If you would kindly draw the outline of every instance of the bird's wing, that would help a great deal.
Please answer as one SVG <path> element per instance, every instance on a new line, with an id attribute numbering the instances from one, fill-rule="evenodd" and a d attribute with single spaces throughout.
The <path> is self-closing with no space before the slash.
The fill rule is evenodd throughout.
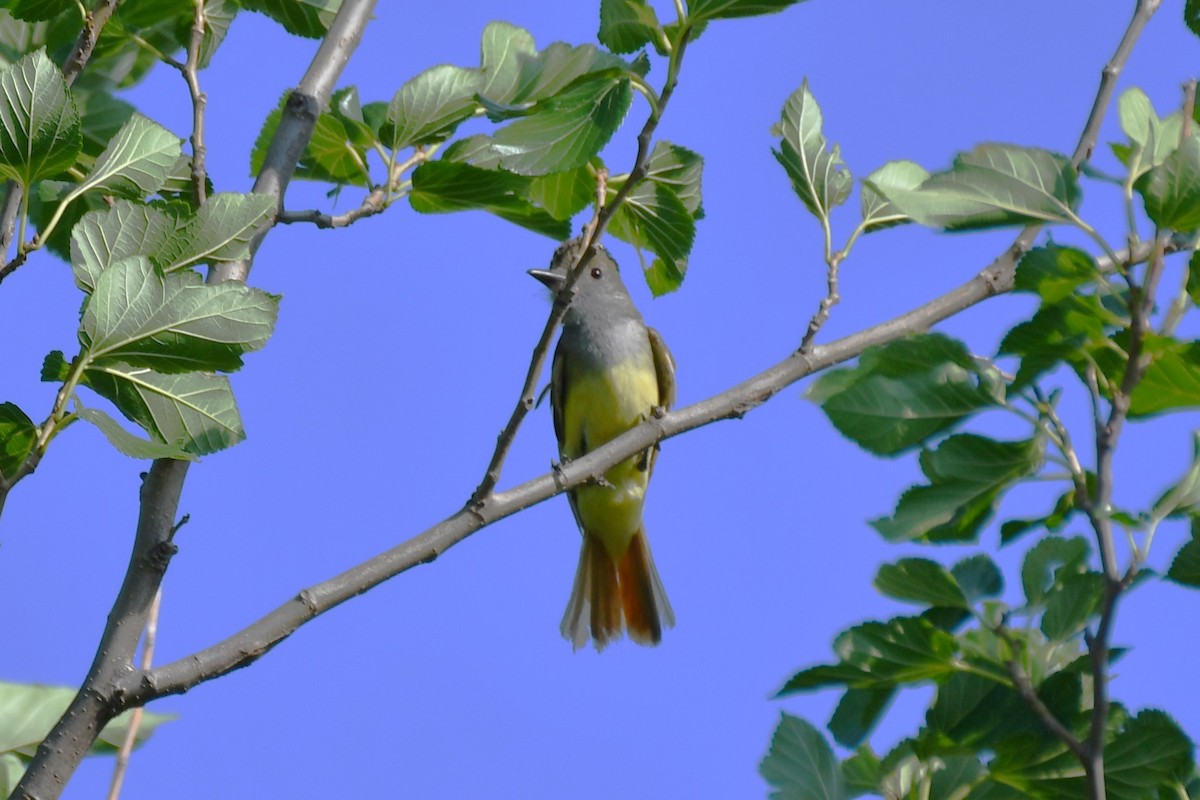
<path id="1" fill-rule="evenodd" d="M 665 409 L 670 409 L 676 401 L 675 360 L 661 335 L 653 328 L 647 328 L 659 390 L 659 405 Z"/>

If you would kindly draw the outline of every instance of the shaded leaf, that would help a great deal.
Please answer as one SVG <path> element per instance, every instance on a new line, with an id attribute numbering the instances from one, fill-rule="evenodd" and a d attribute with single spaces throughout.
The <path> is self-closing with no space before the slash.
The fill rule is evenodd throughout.
<path id="1" fill-rule="evenodd" d="M 760 773 L 774 789 L 770 796 L 775 800 L 844 800 L 846 794 L 839 764 L 826 740 L 818 730 L 802 719 L 784 713 L 774 734 L 768 753 L 759 766 Z"/>
<path id="2" fill-rule="evenodd" d="M 343 0 L 237 0 L 247 10 L 260 12 L 282 25 L 288 33 L 307 38 L 322 38 L 327 32 Z"/>
<path id="3" fill-rule="evenodd" d="M 851 628 L 841 634 L 835 642 L 835 650 L 843 662 L 868 672 L 878 682 L 909 683 L 943 676 L 953 671 L 951 661 L 957 649 L 955 638 L 920 617 L 899 617 L 886 622 L 870 621 Z"/>
<path id="4" fill-rule="evenodd" d="M 1093 615 L 1099 611 L 1105 590 L 1105 577 L 1094 571 L 1067 575 L 1050 590 L 1045 599 L 1046 610 L 1041 621 L 1041 629 L 1050 640 L 1064 640 L 1079 632 Z"/>
<path id="5" fill-rule="evenodd" d="M 880 567 L 874 580 L 875 587 L 884 594 L 895 599 L 915 602 L 926 605 L 959 608 L 967 607 L 967 600 L 955 577 L 941 565 L 931 560 L 920 558 L 902 558 L 894 564 L 886 564 Z"/>
<path id="6" fill-rule="evenodd" d="M 1191 539 L 1183 545 L 1174 558 L 1166 574 L 1167 578 L 1182 585 L 1200 589 L 1200 517 L 1193 516 L 1191 520 Z"/>
<path id="7" fill-rule="evenodd" d="M 776 13 L 796 4 L 803 0 L 689 0 L 688 4 L 690 21 L 694 24 L 714 19 L 755 16 Z"/>
<path id="8" fill-rule="evenodd" d="M 911 487 L 902 495 L 892 516 L 871 521 L 872 526 L 890 541 L 904 541 L 918 538 L 931 541 L 973 541 L 995 511 L 1000 495 L 1016 481 L 1040 468 L 1043 457 L 1043 448 L 1037 439 L 1003 442 L 972 434 L 958 434 L 948 438 L 935 449 L 922 452 L 920 459 L 922 470 L 930 480 L 930 484 Z"/>
<path id="9" fill-rule="evenodd" d="M 227 376 L 204 373 L 164 374 L 114 361 L 85 369 L 83 383 L 114 403 L 125 416 L 140 425 L 159 441 L 178 446 L 195 455 L 207 455 L 232 446 L 246 437 Z"/>
<path id="10" fill-rule="evenodd" d="M 0 476 L 10 479 L 27 459 L 36 441 L 37 428 L 24 412 L 13 402 L 0 403 Z"/>
<path id="11" fill-rule="evenodd" d="M 414 171 L 412 178 L 413 186 L 409 199 L 413 209 L 421 213 L 443 213 L 473 209 L 485 210 L 514 223 L 556 239 L 562 240 L 570 236 L 570 221 L 557 219 L 527 199 L 531 179 L 501 170 L 479 168 L 469 164 L 440 160 L 423 164 Z"/>
<path id="12" fill-rule="evenodd" d="M 842 761 L 841 769 L 847 792 L 847 797 L 851 798 L 876 792 L 881 779 L 881 762 L 868 745 L 863 745 L 857 749 L 854 755 Z"/>
<path id="13" fill-rule="evenodd" d="M 896 686 L 868 689 L 848 689 L 839 702 L 829 723 L 828 727 L 837 743 L 847 748 L 858 747 L 871 732 L 889 706 L 896 692 Z"/>
<path id="14" fill-rule="evenodd" d="M 659 23 L 653 8 L 643 0 L 601 0 L 598 40 L 614 53 L 628 53 L 638 50 L 648 43 L 655 42 L 659 34 Z"/>
<path id="15" fill-rule="evenodd" d="M 54 175 L 72 166 L 82 147 L 81 126 L 79 116 L 63 75 L 41 48 L 0 71 L 0 175 L 17 181 L 27 188 L 36 180 Z"/>
<path id="16" fill-rule="evenodd" d="M 1082 537 L 1067 538 L 1051 536 L 1041 540 L 1026 554 L 1021 571 L 1023 588 L 1028 606 L 1035 607 L 1045 602 L 1047 596 L 1067 575 L 1085 572 L 1090 548 Z"/>
<path id="17" fill-rule="evenodd" d="M 1075 248 L 1050 245 L 1032 249 L 1023 256 L 1016 269 L 1014 290 L 1038 294 L 1047 303 L 1056 303 L 1072 295 L 1078 287 L 1096 278 L 1100 271 L 1088 253 Z"/>
<path id="18" fill-rule="evenodd" d="M 974 603 L 984 598 L 1000 596 L 1004 587 L 1003 575 L 992 559 L 985 554 L 981 553 L 961 560 L 951 568 L 951 572 L 969 603 Z"/>
<path id="19" fill-rule="evenodd" d="M 820 219 L 826 219 L 831 209 L 845 202 L 854 181 L 841 156 L 838 146 L 829 147 L 822 130 L 822 115 L 805 79 L 801 87 L 790 96 L 784 105 L 780 121 L 772 132 L 782 137 L 779 151 L 772 151 L 789 176 L 794 190 L 809 211 Z"/>

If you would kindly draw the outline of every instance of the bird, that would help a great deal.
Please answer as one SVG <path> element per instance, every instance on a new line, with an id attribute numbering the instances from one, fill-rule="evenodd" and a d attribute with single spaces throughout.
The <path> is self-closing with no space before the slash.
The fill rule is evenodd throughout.
<path id="1" fill-rule="evenodd" d="M 676 393 L 674 360 L 659 332 L 647 326 L 620 278 L 618 265 L 606 249 L 596 243 L 593 256 L 575 285 L 575 293 L 566 311 L 551 367 L 550 399 L 560 458 L 564 463 L 588 453 L 673 405 Z M 643 520 L 645 494 L 658 452 L 656 445 L 611 467 L 600 480 L 569 490 L 570 505 L 583 539 L 574 583 L 560 629 L 576 651 L 591 639 L 598 652 L 627 631 L 631 640 L 642 645 L 659 644 L 664 628 L 674 627 L 675 618 L 651 554 Z M 565 286 L 569 270 L 580 260 L 583 238 L 565 241 L 555 252 L 548 270 L 528 270 L 555 294 Z"/>

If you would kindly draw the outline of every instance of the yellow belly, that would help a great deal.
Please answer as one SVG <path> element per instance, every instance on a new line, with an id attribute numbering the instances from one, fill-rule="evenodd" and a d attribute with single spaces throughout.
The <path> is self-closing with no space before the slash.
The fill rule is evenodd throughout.
<path id="1" fill-rule="evenodd" d="M 648 349 L 643 358 L 636 358 L 598 374 L 572 377 L 563 416 L 564 425 L 563 456 L 576 458 L 616 437 L 640 423 L 659 402 L 656 374 Z M 632 537 L 641 527 L 645 490 L 650 478 L 644 455 L 639 454 L 614 466 L 605 475 L 606 485 L 587 485 L 574 490 L 573 498 L 580 525 L 587 532 L 601 540 L 612 557 L 617 560 L 624 554 Z"/>

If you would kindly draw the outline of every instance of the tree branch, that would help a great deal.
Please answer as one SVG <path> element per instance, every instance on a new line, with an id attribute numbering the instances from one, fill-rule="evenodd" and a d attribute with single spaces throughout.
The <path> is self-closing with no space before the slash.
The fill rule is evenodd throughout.
<path id="1" fill-rule="evenodd" d="M 138 704 L 121 689 L 128 675 L 142 673 L 133 669 L 132 660 L 145 623 L 149 605 L 159 589 L 174 548 L 170 542 L 188 463 L 166 459 L 153 462 L 142 488 L 140 520 L 129 566 L 109 617 L 91 668 L 71 706 L 41 745 L 12 796 L 21 800 L 52 800 L 60 795 L 66 783 L 108 720 Z M 281 199 L 296 163 L 310 136 L 321 103 L 327 101 L 372 12 L 375 0 L 345 0 L 298 89 L 293 93 L 254 189 Z M 227 270 L 223 263 L 210 270 L 208 282 L 246 278 L 253 257 Z M 303 113 L 288 113 L 297 108 Z"/>
<path id="2" fill-rule="evenodd" d="M 198 207 L 206 202 L 206 147 L 204 139 L 204 123 L 207 97 L 200 87 L 198 75 L 201 48 L 206 27 L 205 0 L 194 0 L 195 5 L 193 21 L 187 51 L 187 59 L 182 71 L 192 99 L 193 109 L 193 123 L 191 139 L 192 151 L 191 171 L 193 199 Z"/>

